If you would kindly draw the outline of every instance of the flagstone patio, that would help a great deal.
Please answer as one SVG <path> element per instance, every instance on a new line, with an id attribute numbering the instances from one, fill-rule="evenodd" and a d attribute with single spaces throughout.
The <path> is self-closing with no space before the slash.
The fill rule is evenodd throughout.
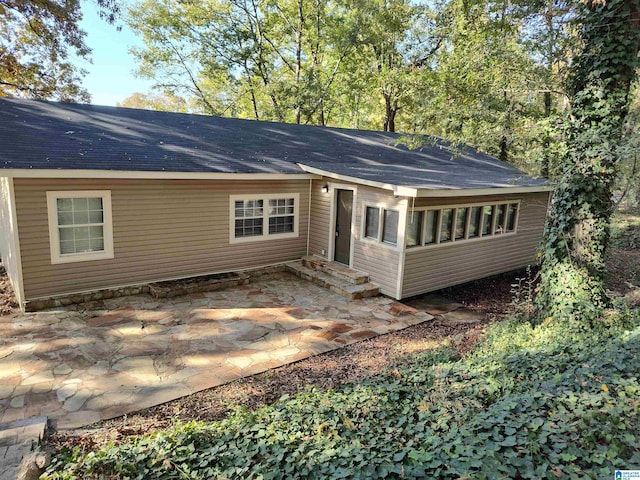
<path id="1" fill-rule="evenodd" d="M 432 315 L 384 297 L 350 300 L 282 271 L 233 289 L 159 300 L 144 294 L 30 314 L 17 314 L 0 317 L 0 424 L 36 416 L 48 416 L 58 429 L 75 428 L 169 401 L 189 394 L 382 334 L 402 329 L 431 319 Z"/>

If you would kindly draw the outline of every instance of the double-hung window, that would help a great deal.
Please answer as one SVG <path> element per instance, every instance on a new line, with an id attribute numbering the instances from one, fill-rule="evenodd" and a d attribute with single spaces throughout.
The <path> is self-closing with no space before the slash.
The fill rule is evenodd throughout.
<path id="1" fill-rule="evenodd" d="M 259 240 L 294 237 L 298 237 L 298 220 L 299 194 L 295 193 L 288 194 L 238 195 L 230 195 L 230 242 L 234 243 Z"/>
<path id="2" fill-rule="evenodd" d="M 286 233 L 290 233 L 294 231 L 295 217 L 295 203 L 294 198 L 279 198 L 275 199 L 269 199 L 269 210 L 268 214 L 269 218 L 269 234 Z"/>
<path id="3" fill-rule="evenodd" d="M 110 191 L 49 191 L 47 195 L 51 260 L 53 264 L 106 259 L 114 258 Z"/>
<path id="4" fill-rule="evenodd" d="M 236 200 L 234 204 L 235 222 L 235 237 L 239 238 L 257 236 L 263 236 L 264 201 L 260 199 L 255 200 Z"/>

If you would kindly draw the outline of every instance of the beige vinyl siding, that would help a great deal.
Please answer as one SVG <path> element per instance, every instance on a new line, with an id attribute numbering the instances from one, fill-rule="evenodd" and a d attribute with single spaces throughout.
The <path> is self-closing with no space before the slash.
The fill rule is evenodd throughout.
<path id="1" fill-rule="evenodd" d="M 371 281 L 379 285 L 382 293 L 395 298 L 398 292 L 397 288 L 399 272 L 399 264 L 401 256 L 400 249 L 386 245 L 367 239 L 362 239 L 362 227 L 363 217 L 365 213 L 362 208 L 363 204 L 399 210 L 402 216 L 404 207 L 401 207 L 399 199 L 394 198 L 393 193 L 385 190 L 362 186 L 358 186 L 356 204 L 356 218 L 353 268 L 368 273 Z"/>
<path id="2" fill-rule="evenodd" d="M 15 179 L 18 224 L 20 229 L 25 293 L 27 299 L 213 273 L 237 270 L 277 263 L 298 258 L 306 254 L 309 199 L 309 180 L 276 181 L 154 180 Z M 47 215 L 46 192 L 53 190 L 110 190 L 112 199 L 114 259 L 51 265 Z M 295 238 L 262 240 L 229 245 L 229 194 L 269 194 L 273 193 L 299 193 L 299 235 Z"/>
<path id="3" fill-rule="evenodd" d="M 14 214 L 14 200 L 12 196 L 13 184 L 13 179 L 6 177 L 0 177 L 0 255 L 4 267 L 15 292 L 19 304 L 22 304 L 23 296 L 23 287 L 21 282 L 19 250 L 18 241 L 17 223 Z"/>
<path id="4" fill-rule="evenodd" d="M 309 232 L 309 254 L 321 255 L 326 257 L 328 253 L 328 247 L 330 227 L 331 209 L 331 193 L 322 193 L 322 187 L 329 184 L 324 180 L 312 180 L 311 207 L 311 220 Z"/>
<path id="5" fill-rule="evenodd" d="M 454 199 L 421 198 L 416 200 L 415 207 L 498 202 L 513 200 L 521 200 L 517 232 L 513 234 L 461 241 L 436 246 L 407 248 L 405 254 L 405 262 L 402 293 L 402 298 L 413 296 L 484 277 L 516 269 L 535 263 L 537 250 L 543 234 L 544 222 L 548 204 L 548 192 L 503 196 L 489 196 Z M 409 212 L 412 208 L 410 199 Z"/>

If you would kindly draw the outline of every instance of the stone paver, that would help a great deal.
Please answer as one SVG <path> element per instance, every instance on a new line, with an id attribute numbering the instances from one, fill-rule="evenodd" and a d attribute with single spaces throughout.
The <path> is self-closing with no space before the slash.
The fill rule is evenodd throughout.
<path id="1" fill-rule="evenodd" d="M 24 456 L 30 454 L 39 441 L 43 438 L 47 422 L 47 417 L 37 417 L 24 420 L 20 420 L 7 424 L 0 423 L 0 480 L 15 480 L 20 477 L 22 460 Z"/>
<path id="2" fill-rule="evenodd" d="M 247 285 L 225 290 L 160 300 L 144 295 L 132 296 L 29 314 L 17 314 L 0 317 L 0 424 L 37 416 L 48 416 L 52 424 L 59 429 L 75 428 L 165 402 L 272 368 L 382 334 L 405 328 L 432 319 L 431 315 L 383 297 L 349 300 L 282 271 L 265 276 Z"/>

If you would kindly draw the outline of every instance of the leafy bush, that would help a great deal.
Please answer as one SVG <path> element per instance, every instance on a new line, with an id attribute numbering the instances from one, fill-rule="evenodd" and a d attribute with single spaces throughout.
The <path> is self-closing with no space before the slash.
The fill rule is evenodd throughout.
<path id="1" fill-rule="evenodd" d="M 222 422 L 192 423 L 86 454 L 76 451 L 60 453 L 43 478 L 53 479 L 92 478 L 155 479 L 262 478 L 356 478 L 477 478 L 611 478 L 615 469 L 640 465 L 640 388 L 639 383 L 640 329 L 638 319 L 624 318 L 600 329 L 578 332 L 555 323 L 532 328 L 529 324 L 513 321 L 494 326 L 471 356 L 459 360 L 453 351 L 446 348 L 412 357 L 388 372 L 360 384 L 325 392 L 311 390 L 254 411 L 240 410 Z"/>

